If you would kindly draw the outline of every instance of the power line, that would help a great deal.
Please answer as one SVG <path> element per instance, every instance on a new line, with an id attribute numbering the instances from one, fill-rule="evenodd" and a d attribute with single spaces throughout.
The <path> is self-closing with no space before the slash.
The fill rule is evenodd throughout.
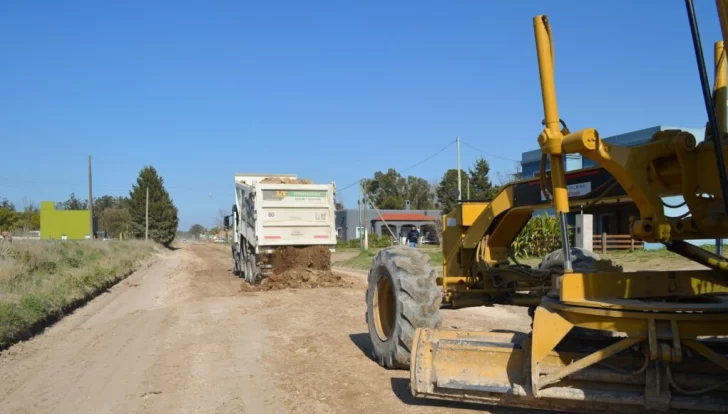
<path id="1" fill-rule="evenodd" d="M 410 170 L 416 167 L 433 158 L 443 152 L 455 143 L 455 139 L 448 144 L 444 147 L 432 155 L 425 159 L 407 168 L 400 171 L 401 172 L 405 172 Z"/>
<path id="2" fill-rule="evenodd" d="M 447 145 L 428 157 L 411 166 L 398 171 L 401 173 L 403 173 L 413 169 L 422 164 L 428 161 L 443 152 L 455 143 L 455 140 L 453 140 L 447 144 Z M 336 190 L 337 193 L 340 193 L 349 188 L 361 183 L 363 179 L 361 179 Z"/>
<path id="3" fill-rule="evenodd" d="M 490 153 L 487 152 L 475 147 L 472 145 L 466 142 L 461 139 L 460 142 L 464 145 L 471 148 L 472 149 L 482 153 L 490 157 L 498 158 L 503 160 L 516 162 L 518 163 L 522 163 L 520 162 L 522 161 L 497 155 Z"/>

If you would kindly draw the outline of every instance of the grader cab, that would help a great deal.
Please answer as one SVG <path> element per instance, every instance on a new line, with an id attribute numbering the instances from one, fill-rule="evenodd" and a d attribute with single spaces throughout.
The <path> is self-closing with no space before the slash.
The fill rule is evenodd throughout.
<path id="1" fill-rule="evenodd" d="M 409 369 L 411 394 L 417 397 L 584 412 L 615 410 L 625 412 L 668 411 L 728 411 L 728 298 L 728 260 L 687 242 L 692 240 L 728 238 L 728 179 L 726 175 L 726 67 L 722 42 L 718 42 L 714 91 L 710 91 L 693 3 L 685 1 L 709 123 L 707 138 L 699 144 L 694 136 L 682 130 L 660 131 L 642 146 L 622 147 L 605 143 L 594 128 L 571 132 L 559 117 L 553 71 L 553 34 L 546 15 L 533 18 L 544 111 L 543 129 L 538 138 L 543 154 L 540 179 L 507 184 L 491 202 L 463 203 L 443 218 L 443 268 L 440 276 L 419 250 L 398 246 L 382 250 L 373 260 L 368 281 L 366 316 L 375 359 L 384 367 Z M 664 244 L 667 249 L 705 266 L 707 270 L 625 272 L 587 251 L 570 247 L 564 216 L 575 206 L 627 196 L 636 204 L 640 214 L 631 221 L 631 235 L 641 241 Z M 529 306 L 533 329 L 525 338 L 515 334 L 441 329 L 441 309 L 486 305 L 496 303 Z M 561 224 L 562 248 L 546 256 L 536 269 L 520 264 L 510 255 L 510 245 L 536 209 L 553 206 Z M 566 175 L 562 156 L 575 152 L 595 162 L 598 167 Z M 689 212 L 679 217 L 666 217 L 662 197 L 682 195 Z M 724 40 L 728 40 L 728 0 L 716 0 Z M 568 198 L 567 185 L 588 182 L 588 193 Z M 543 168 L 548 157 L 552 173 L 547 176 Z"/>

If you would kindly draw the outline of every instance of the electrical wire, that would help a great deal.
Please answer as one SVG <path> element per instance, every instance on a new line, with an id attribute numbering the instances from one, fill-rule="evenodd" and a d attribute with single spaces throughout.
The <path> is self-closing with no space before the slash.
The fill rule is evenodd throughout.
<path id="1" fill-rule="evenodd" d="M 443 152 L 451 146 L 457 141 L 453 140 L 447 144 L 447 145 L 428 157 L 406 168 L 398 171 L 402 173 L 406 172 L 428 161 Z M 356 181 L 341 188 L 336 190 L 337 194 L 342 192 L 356 185 L 361 183 L 364 179 L 359 179 L 361 180 Z"/>
<path id="2" fill-rule="evenodd" d="M 521 161 L 506 157 L 501 156 L 484 151 L 466 142 L 461 139 L 460 142 L 461 144 L 466 146 L 472 149 L 482 153 L 487 156 L 504 160 L 508 161 L 512 161 L 521 164 Z"/>

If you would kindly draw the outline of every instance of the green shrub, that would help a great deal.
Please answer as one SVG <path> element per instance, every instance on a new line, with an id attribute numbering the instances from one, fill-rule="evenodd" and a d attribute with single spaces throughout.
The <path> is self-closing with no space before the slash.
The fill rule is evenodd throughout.
<path id="1" fill-rule="evenodd" d="M 559 220 L 555 217 L 551 217 L 545 213 L 543 215 L 532 217 L 513 242 L 511 248 L 514 255 L 520 257 L 541 257 L 562 247 Z M 570 240 L 573 236 L 573 230 L 570 226 L 569 231 Z"/>

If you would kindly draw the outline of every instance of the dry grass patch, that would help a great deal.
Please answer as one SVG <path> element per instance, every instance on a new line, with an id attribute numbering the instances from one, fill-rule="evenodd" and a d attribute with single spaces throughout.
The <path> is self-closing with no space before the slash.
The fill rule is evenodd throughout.
<path id="1" fill-rule="evenodd" d="M 157 249 L 151 242 L 135 241 L 16 241 L 12 243 L 0 243 L 0 348 L 4 348 L 13 343 L 28 337 L 36 330 L 55 320 L 132 273 L 147 258 Z"/>

